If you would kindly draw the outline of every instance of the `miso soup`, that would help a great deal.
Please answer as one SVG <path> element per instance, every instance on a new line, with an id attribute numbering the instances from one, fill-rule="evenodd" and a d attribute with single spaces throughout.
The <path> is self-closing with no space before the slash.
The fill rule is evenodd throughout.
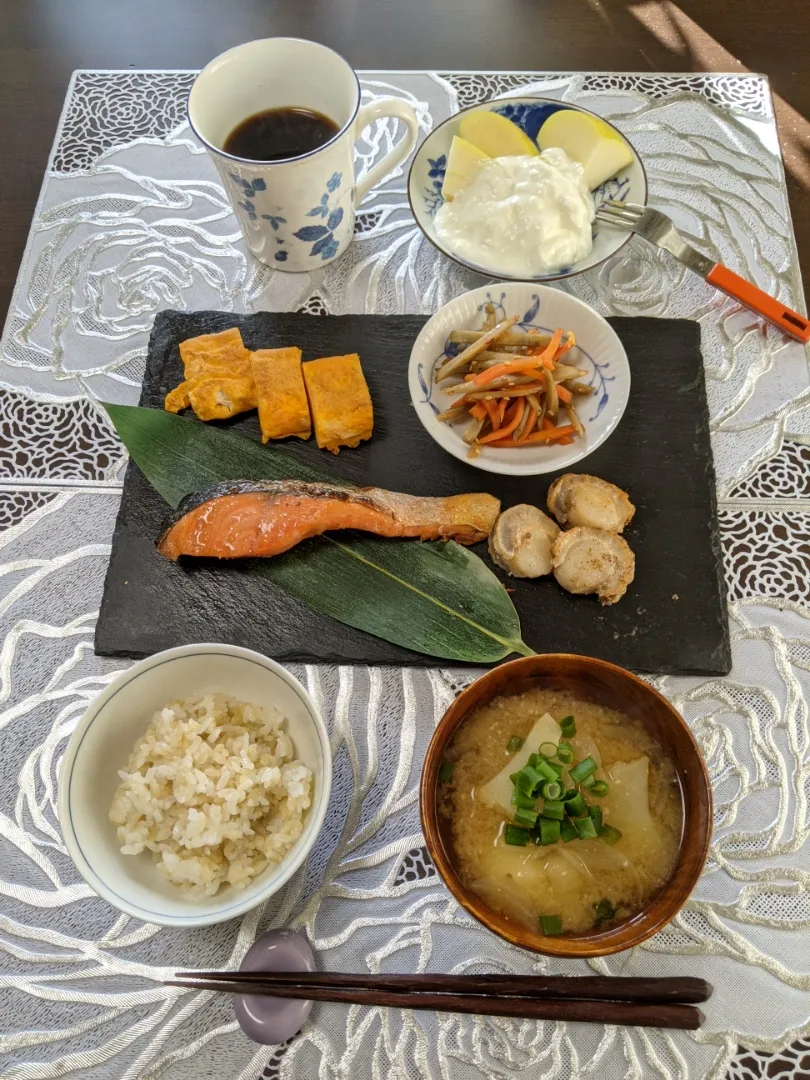
<path id="1" fill-rule="evenodd" d="M 680 844 L 683 818 L 681 796 L 674 765 L 639 720 L 567 693 L 539 688 L 516 696 L 499 696 L 476 710 L 459 728 L 447 749 L 437 798 L 458 875 L 492 909 L 508 918 L 547 934 L 592 932 L 628 919 L 642 909 L 671 876 Z"/>

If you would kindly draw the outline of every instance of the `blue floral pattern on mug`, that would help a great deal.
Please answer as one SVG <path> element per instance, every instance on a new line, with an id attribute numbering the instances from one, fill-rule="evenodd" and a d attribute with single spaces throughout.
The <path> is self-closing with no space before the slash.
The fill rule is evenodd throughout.
<path id="1" fill-rule="evenodd" d="M 277 232 L 280 224 L 286 224 L 287 219 L 278 215 L 266 214 L 261 214 L 262 219 L 269 221 L 274 232 Z"/>
<path id="2" fill-rule="evenodd" d="M 247 199 L 253 198 L 256 192 L 267 190 L 264 178 L 256 178 L 251 181 L 245 179 L 232 172 L 229 175 L 236 185 L 241 188 L 244 195 Z"/>
<path id="3" fill-rule="evenodd" d="M 242 201 L 238 202 L 238 206 L 244 210 L 251 221 L 257 220 L 257 212 L 253 200 L 257 192 L 261 192 L 266 190 L 266 181 L 262 178 L 256 178 L 251 181 L 246 180 L 231 171 L 229 175 L 240 190 L 244 197 Z"/>
<path id="4" fill-rule="evenodd" d="M 315 256 L 319 255 L 324 261 L 335 256 L 339 248 L 339 243 L 334 236 L 334 230 L 338 228 L 344 217 L 343 207 L 330 207 L 330 195 L 339 189 L 343 175 L 336 171 L 326 183 L 327 191 L 322 194 L 319 204 L 308 211 L 306 216 L 312 218 L 318 217 L 325 220 L 325 224 L 305 225 L 293 233 L 295 237 L 305 242 L 313 242 L 309 254 Z"/>

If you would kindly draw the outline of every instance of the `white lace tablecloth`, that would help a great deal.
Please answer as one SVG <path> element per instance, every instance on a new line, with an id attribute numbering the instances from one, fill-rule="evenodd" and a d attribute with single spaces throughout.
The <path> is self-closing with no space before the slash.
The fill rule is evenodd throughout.
<path id="1" fill-rule="evenodd" d="M 70 88 L 2 342 L 0 361 L 0 620 L 0 936 L 4 1012 L 0 1038 L 0 1073 L 7 1080 L 59 1077 L 182 1080 L 313 1078 L 683 1078 L 798 1074 L 810 1025 L 809 689 L 810 678 L 810 385 L 806 353 L 640 240 L 587 276 L 561 284 L 605 313 L 686 316 L 701 321 L 729 589 L 734 669 L 726 679 L 666 678 L 655 681 L 688 719 L 710 766 L 716 801 L 714 840 L 707 868 L 690 902 L 671 926 L 641 948 L 601 961 L 566 964 L 514 950 L 478 926 L 455 905 L 424 855 L 416 803 L 420 764 L 434 724 L 469 672 L 294 666 L 323 709 L 334 741 L 335 773 L 331 812 L 316 851 L 280 896 L 240 921 L 188 933 L 157 929 L 117 914 L 81 882 L 64 850 L 55 807 L 60 758 L 81 712 L 125 663 L 94 657 L 92 639 L 122 480 L 123 453 L 95 401 L 136 402 L 152 316 L 161 308 L 290 309 L 311 312 L 428 312 L 481 281 L 441 258 L 421 237 L 408 211 L 403 170 L 364 203 L 348 254 L 312 276 L 285 275 L 248 257 L 213 167 L 184 122 L 191 72 L 77 72 Z M 363 76 L 363 98 L 393 94 L 412 103 L 424 132 L 459 107 L 499 94 L 534 92 L 577 101 L 614 121 L 633 139 L 647 166 L 651 196 L 702 248 L 799 309 L 803 301 L 769 88 L 758 75 L 503 74 L 372 72 Z M 275 1051 L 250 1043 L 236 1027 L 228 998 L 164 989 L 147 980 L 182 966 L 236 966 L 257 933 L 276 925 L 305 930 L 325 970 L 553 971 L 705 975 L 716 987 L 703 1029 L 693 1034 L 533 1023 L 317 1005 L 299 1037 Z M 395 137 L 391 121 L 376 123 L 358 149 L 363 170 Z"/>

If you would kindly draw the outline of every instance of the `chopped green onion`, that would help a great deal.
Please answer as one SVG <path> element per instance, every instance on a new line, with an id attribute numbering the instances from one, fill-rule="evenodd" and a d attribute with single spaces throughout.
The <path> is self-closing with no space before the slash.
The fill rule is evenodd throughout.
<path id="1" fill-rule="evenodd" d="M 534 768 L 536 768 L 539 761 L 542 760 L 540 755 L 536 753 L 531 753 L 527 761 L 527 764 Z"/>
<path id="2" fill-rule="evenodd" d="M 443 761 L 438 772 L 438 778 L 439 782 L 446 782 L 450 780 L 453 774 L 454 767 L 452 763 L 447 761 Z"/>
<path id="3" fill-rule="evenodd" d="M 615 844 L 622 836 L 622 832 L 609 824 L 605 824 L 602 829 L 601 838 L 611 845 Z"/>
<path id="4" fill-rule="evenodd" d="M 557 759 L 564 764 L 570 764 L 573 760 L 573 749 L 569 743 L 565 742 L 561 742 L 557 749 Z"/>
<path id="5" fill-rule="evenodd" d="M 587 777 L 581 782 L 581 786 L 589 791 L 595 785 L 596 781 L 595 776 L 591 775 L 592 776 Z"/>
<path id="6" fill-rule="evenodd" d="M 548 819 L 545 817 L 539 817 L 539 823 L 541 840 L 541 844 L 545 846 L 556 843 L 560 840 L 560 821 Z"/>
<path id="7" fill-rule="evenodd" d="M 560 916 L 556 915 L 542 915 L 539 917 L 542 933 L 546 936 L 556 936 L 562 934 L 562 925 Z"/>
<path id="8" fill-rule="evenodd" d="M 557 780 L 558 776 L 553 764 L 542 758 L 537 762 L 536 769 L 547 780 Z"/>
<path id="9" fill-rule="evenodd" d="M 588 807 L 585 801 L 579 792 L 574 798 L 566 798 L 565 803 L 565 808 L 566 812 L 570 817 L 578 819 L 584 817 L 588 814 Z"/>
<path id="10" fill-rule="evenodd" d="M 544 781 L 547 777 L 539 771 L 528 765 L 514 775 L 513 783 L 517 789 L 527 795 L 537 797 Z"/>
<path id="11" fill-rule="evenodd" d="M 608 784 L 602 780 L 597 780 L 590 787 L 590 792 L 594 797 L 603 798 L 608 794 L 609 788 Z"/>
<path id="12" fill-rule="evenodd" d="M 556 772 L 557 779 L 561 779 L 563 771 L 565 766 L 561 763 L 550 761 L 548 763 L 551 768 Z"/>
<path id="13" fill-rule="evenodd" d="M 562 799 L 563 789 L 561 785 L 558 781 L 546 781 L 541 790 L 542 797 L 547 800 L 555 801 Z"/>
<path id="14" fill-rule="evenodd" d="M 589 805 L 588 812 L 596 828 L 597 834 L 601 834 L 603 826 L 603 813 L 601 807 L 594 805 Z"/>
<path id="15" fill-rule="evenodd" d="M 600 920 L 608 920 L 614 917 L 615 909 L 610 900 L 604 899 L 594 905 L 597 916 Z"/>
<path id="16" fill-rule="evenodd" d="M 557 745 L 549 741 L 541 743 L 539 749 L 539 753 L 544 757 L 550 759 L 556 756 L 557 752 Z"/>
<path id="17" fill-rule="evenodd" d="M 561 821 L 565 818 L 565 811 L 564 804 L 562 801 L 546 799 L 543 804 L 542 813 L 544 817 Z"/>
<path id="18" fill-rule="evenodd" d="M 527 795 L 515 788 L 512 793 L 511 804 L 517 807 L 525 809 L 533 809 L 536 800 L 533 796 Z"/>
<path id="19" fill-rule="evenodd" d="M 531 809 L 517 808 L 514 814 L 514 824 L 530 829 L 534 827 L 539 816 L 537 812 Z"/>
<path id="20" fill-rule="evenodd" d="M 514 735 L 509 738 L 506 748 L 507 752 L 514 753 L 521 749 L 525 740 L 522 738 Z"/>
<path id="21" fill-rule="evenodd" d="M 574 787 L 567 789 L 564 796 L 565 802 L 575 798 L 579 793 L 578 789 Z"/>
<path id="22" fill-rule="evenodd" d="M 511 824 L 507 824 L 504 833 L 504 840 L 507 845 L 518 846 L 527 846 L 529 839 L 529 832 L 525 829 Z"/>
<path id="23" fill-rule="evenodd" d="M 596 771 L 597 765 L 593 758 L 587 756 L 570 770 L 570 779 L 576 783 L 582 783 Z"/>
<path id="24" fill-rule="evenodd" d="M 560 723 L 561 731 L 564 738 L 567 739 L 572 738 L 576 733 L 576 724 L 573 716 L 564 717 Z"/>
<path id="25" fill-rule="evenodd" d="M 587 816 L 574 819 L 574 824 L 581 840 L 587 839 L 596 838 L 598 834 L 594 823 L 590 816 Z"/>
<path id="26" fill-rule="evenodd" d="M 574 824 L 570 818 L 565 817 L 560 823 L 561 833 L 561 839 L 566 843 L 578 837 L 578 833 Z"/>

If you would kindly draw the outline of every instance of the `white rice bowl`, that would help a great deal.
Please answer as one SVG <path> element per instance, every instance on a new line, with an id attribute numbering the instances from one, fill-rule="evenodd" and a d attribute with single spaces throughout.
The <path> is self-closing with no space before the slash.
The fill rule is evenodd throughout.
<path id="1" fill-rule="evenodd" d="M 266 867 L 280 863 L 302 833 L 314 786 L 312 770 L 295 758 L 293 743 L 284 729 L 285 719 L 276 708 L 245 703 L 221 693 L 211 693 L 174 701 L 155 713 L 143 736 L 136 743 L 124 769 L 109 812 L 123 855 L 137 855 L 150 850 L 164 876 L 190 899 L 211 898 L 223 884 L 242 889 Z"/>

